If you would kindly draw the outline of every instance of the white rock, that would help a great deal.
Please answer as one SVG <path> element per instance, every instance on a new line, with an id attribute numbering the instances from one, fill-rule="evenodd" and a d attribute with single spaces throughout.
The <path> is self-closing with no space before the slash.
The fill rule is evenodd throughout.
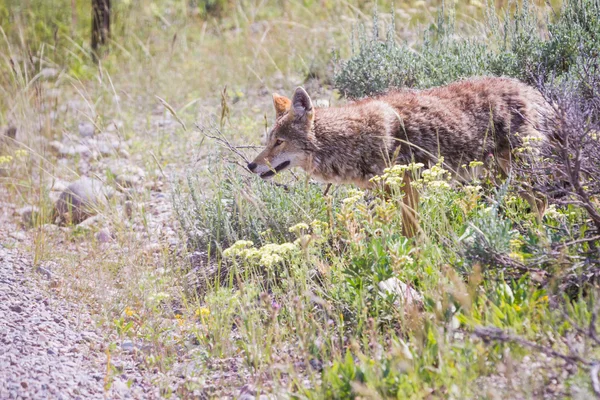
<path id="1" fill-rule="evenodd" d="M 409 286 L 396 277 L 392 277 L 378 284 L 380 290 L 385 294 L 392 294 L 397 296 L 396 305 L 414 305 L 422 303 L 423 299 L 421 294 L 414 289 Z"/>

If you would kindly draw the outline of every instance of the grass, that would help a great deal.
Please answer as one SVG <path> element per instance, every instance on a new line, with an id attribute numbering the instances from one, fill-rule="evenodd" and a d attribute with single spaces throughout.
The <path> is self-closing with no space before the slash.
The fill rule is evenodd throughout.
<path id="1" fill-rule="evenodd" d="M 543 82 L 571 81 L 586 100 L 597 96 L 584 78 L 585 56 L 597 52 L 597 20 L 582 18 L 599 10 L 593 0 L 569 3 L 571 7 L 508 4 L 509 14 L 497 13 L 491 5 L 461 3 L 437 17 L 441 4 L 420 1 L 397 5 L 392 21 L 389 4 L 379 3 L 377 18 L 371 2 L 287 2 L 265 1 L 184 2 L 176 0 L 117 2 L 110 52 L 95 66 L 88 52 L 88 2 L 30 1 L 27 9 L 14 0 L 1 5 L 0 125 L 16 126 L 18 138 L 0 143 L 2 200 L 19 205 L 37 205 L 40 214 L 30 230 L 34 238 L 31 250 L 36 262 L 57 261 L 55 292 L 89 306 L 116 353 L 125 339 L 142 345 L 141 368 L 161 373 L 155 383 L 166 397 L 238 395 L 246 383 L 260 392 L 307 398 L 436 398 L 557 397 L 590 398 L 594 394 L 589 372 L 598 358 L 596 286 L 597 246 L 589 213 L 579 204 L 554 204 L 541 222 L 518 195 L 519 188 L 513 179 L 498 185 L 477 176 L 463 185 L 448 185 L 442 165 L 426 172 L 420 169 L 420 220 L 424 234 L 413 241 L 401 236 L 400 192 L 388 198 L 339 186 L 327 195 L 303 175 L 283 174 L 273 184 L 254 179 L 240 165 L 253 154 L 253 148 L 240 148 L 241 156 L 208 136 L 225 138 L 234 145 L 259 145 L 271 113 L 270 92 L 288 93 L 304 83 L 315 97 L 343 104 L 342 94 L 358 97 L 398 86 L 428 87 L 475 74 L 505 74 L 534 82 L 535 67 L 544 66 Z M 145 189 L 121 194 L 102 210 L 100 223 L 88 227 L 51 228 L 48 181 L 81 176 L 81 160 L 59 161 L 48 149 L 48 142 L 75 133 L 81 122 L 93 122 L 98 131 L 111 130 L 129 144 L 130 162 L 145 170 Z M 423 296 L 413 304 L 383 287 L 396 277 Z M 106 169 L 111 156 L 96 160 L 92 171 L 111 184 L 115 177 Z M 98 242 L 95 234 L 104 227 L 112 233 L 109 243 Z M 386 42 L 363 32 L 375 28 L 388 34 Z M 392 169 L 382 178 L 394 184 L 398 170 Z M 597 193 L 590 200 L 598 210 Z"/>

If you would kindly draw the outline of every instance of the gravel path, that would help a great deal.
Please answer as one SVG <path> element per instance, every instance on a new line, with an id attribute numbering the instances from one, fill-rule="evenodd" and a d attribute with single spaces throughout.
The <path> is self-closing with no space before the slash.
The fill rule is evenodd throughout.
<path id="1" fill-rule="evenodd" d="M 6 240 L 0 240 L 0 399 L 47 399 L 155 398 L 160 397 L 136 367 L 129 363 L 126 356 L 120 360 L 117 355 L 113 361 L 129 367 L 115 375 L 111 373 L 111 388 L 105 392 L 104 388 L 107 371 L 107 356 L 104 351 L 106 345 L 101 337 L 94 332 L 94 325 L 89 313 L 74 304 L 69 303 L 41 289 L 38 281 L 42 276 L 50 274 L 48 270 L 41 267 L 34 271 L 29 258 L 18 252 L 16 247 L 5 247 Z"/>

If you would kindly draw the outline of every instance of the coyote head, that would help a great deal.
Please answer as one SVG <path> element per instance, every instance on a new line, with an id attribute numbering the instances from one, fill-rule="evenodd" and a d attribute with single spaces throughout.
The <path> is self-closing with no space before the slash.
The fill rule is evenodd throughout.
<path id="1" fill-rule="evenodd" d="M 292 100 L 277 94 L 273 94 L 273 102 L 276 113 L 276 120 L 274 125 L 268 133 L 266 148 L 247 166 L 250 171 L 260 175 L 262 179 L 267 179 L 288 168 L 298 166 L 308 171 L 311 158 L 311 151 L 314 147 L 314 136 L 312 132 L 314 117 L 314 110 L 310 97 L 304 89 L 299 87 L 295 91 Z"/>

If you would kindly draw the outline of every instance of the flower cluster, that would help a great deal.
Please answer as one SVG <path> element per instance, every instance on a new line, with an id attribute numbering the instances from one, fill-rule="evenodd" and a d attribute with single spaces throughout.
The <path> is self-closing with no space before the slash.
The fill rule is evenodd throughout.
<path id="1" fill-rule="evenodd" d="M 356 189 L 350 189 L 348 192 L 348 197 L 343 200 L 344 205 L 351 206 L 355 204 L 364 198 L 364 192 L 360 190 Z"/>
<path id="2" fill-rule="evenodd" d="M 514 152 L 516 155 L 528 152 L 529 153 L 533 152 L 537 149 L 539 148 L 539 144 L 543 139 L 539 137 L 529 136 L 525 136 L 522 140 L 522 145 L 519 147 L 514 149 Z"/>
<path id="3" fill-rule="evenodd" d="M 376 176 L 371 179 L 371 182 L 376 183 L 383 183 L 388 186 L 393 187 L 402 187 L 405 172 L 411 172 L 416 176 L 416 172 L 424 167 L 424 164 L 420 163 L 411 163 L 407 165 L 395 165 L 389 168 L 384 169 L 384 173 L 380 176 Z"/>
<path id="4" fill-rule="evenodd" d="M 412 185 L 417 188 L 420 189 L 424 187 L 428 187 L 436 189 L 449 189 L 450 187 L 449 182 L 452 178 L 451 173 L 442 167 L 444 161 L 443 157 L 440 157 L 438 163 L 428 169 L 421 171 L 421 178 L 413 182 Z"/>
<path id="5" fill-rule="evenodd" d="M 240 240 L 223 252 L 224 257 L 231 258 L 238 257 L 245 261 L 261 265 L 265 267 L 270 268 L 284 261 L 288 256 L 292 254 L 298 249 L 295 243 L 288 243 L 278 244 L 270 243 L 258 248 L 253 247 L 253 242 L 249 241 Z"/>

